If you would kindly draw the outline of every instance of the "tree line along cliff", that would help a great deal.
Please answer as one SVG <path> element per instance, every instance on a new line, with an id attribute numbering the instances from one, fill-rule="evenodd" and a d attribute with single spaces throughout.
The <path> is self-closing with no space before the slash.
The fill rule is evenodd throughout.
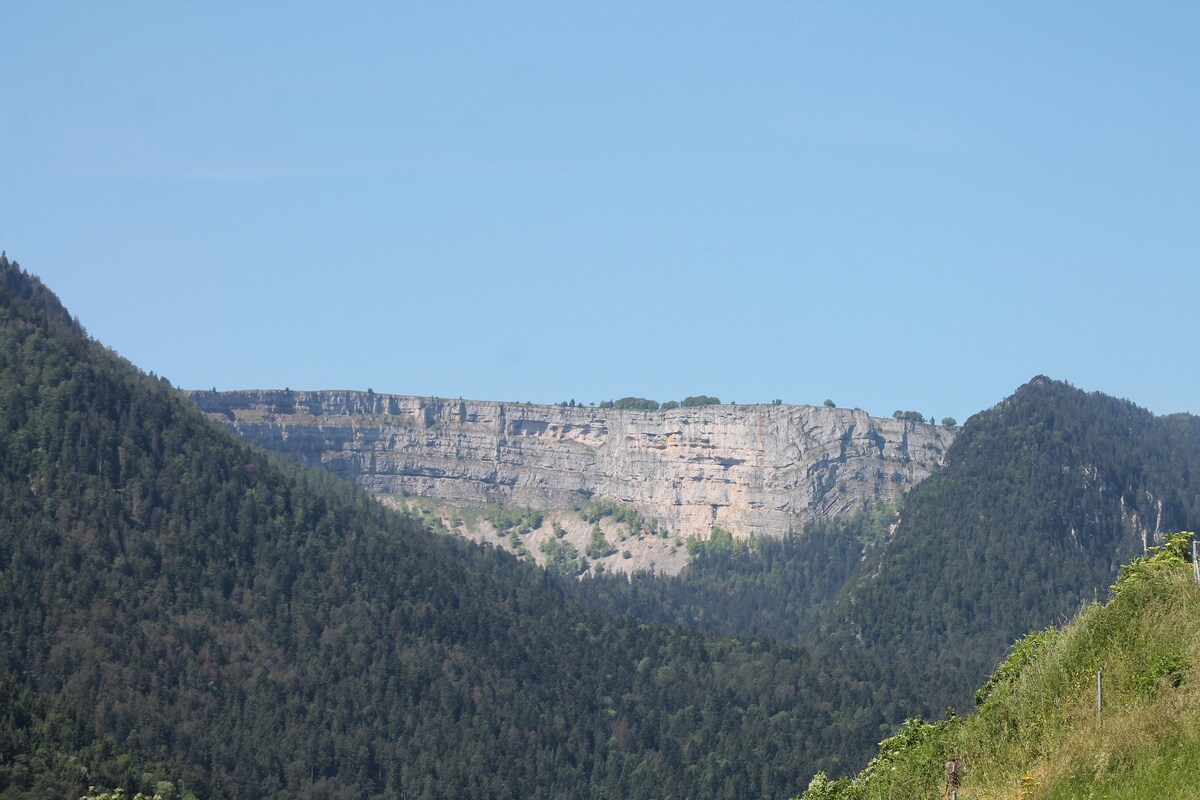
<path id="1" fill-rule="evenodd" d="M 805 523 L 860 509 L 877 500 L 890 502 L 938 469 L 957 431 L 908 420 L 875 418 L 860 410 L 794 405 L 711 405 L 659 411 L 518 404 L 338 391 L 191 391 L 191 398 L 209 416 L 248 441 L 284 453 L 305 464 L 323 467 L 374 492 L 437 498 L 459 506 L 506 505 L 552 510 L 577 508 L 594 496 L 626 504 L 676 534 L 705 536 L 716 525 L 740 538 L 800 531 Z"/>

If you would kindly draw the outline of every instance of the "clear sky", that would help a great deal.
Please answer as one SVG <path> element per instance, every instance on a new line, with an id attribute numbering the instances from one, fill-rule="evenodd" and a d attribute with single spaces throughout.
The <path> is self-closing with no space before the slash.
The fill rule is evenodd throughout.
<path id="1" fill-rule="evenodd" d="M 0 5 L 0 248 L 48 283 L 95 337 L 142 367 L 187 388 L 370 388 L 382 392 L 538 402 L 713 394 L 725 401 L 819 403 L 827 398 L 885 416 L 898 408 L 965 420 L 1039 373 L 1133 400 L 1158 413 L 1200 410 L 1200 3 L 265 3 L 7 3 Z"/>

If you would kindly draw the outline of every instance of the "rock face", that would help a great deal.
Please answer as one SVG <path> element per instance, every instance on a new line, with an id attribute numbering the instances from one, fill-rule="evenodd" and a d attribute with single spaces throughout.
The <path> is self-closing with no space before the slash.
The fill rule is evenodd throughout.
<path id="1" fill-rule="evenodd" d="M 595 496 L 630 504 L 677 535 L 706 534 L 718 524 L 741 538 L 752 534 L 781 535 L 810 521 L 854 510 L 875 499 L 891 500 L 937 469 L 956 431 L 924 424 L 870 417 L 864 411 L 793 405 L 716 405 L 655 412 L 443 399 L 344 391 L 298 392 L 286 391 L 192 392 L 190 397 L 209 415 L 250 442 L 283 452 L 309 465 L 324 467 L 374 492 L 433 497 L 460 506 L 498 504 L 569 510 Z"/>

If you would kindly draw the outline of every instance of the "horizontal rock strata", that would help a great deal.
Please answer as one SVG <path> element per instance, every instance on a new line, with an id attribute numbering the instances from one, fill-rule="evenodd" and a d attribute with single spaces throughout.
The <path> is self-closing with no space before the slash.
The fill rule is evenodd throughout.
<path id="1" fill-rule="evenodd" d="M 890 501 L 938 468 L 956 431 L 918 423 L 871 417 L 861 410 L 791 405 L 718 405 L 649 412 L 578 406 L 567 407 L 390 395 L 345 391 L 281 391 L 192 392 L 191 397 L 207 414 L 248 441 L 284 453 L 304 463 L 330 470 L 374 492 L 433 497 L 461 506 L 498 504 L 569 510 L 595 496 L 629 504 L 675 533 L 704 535 L 717 524 L 742 537 L 757 534 L 779 536 L 810 521 L 854 510 L 875 499 Z"/>

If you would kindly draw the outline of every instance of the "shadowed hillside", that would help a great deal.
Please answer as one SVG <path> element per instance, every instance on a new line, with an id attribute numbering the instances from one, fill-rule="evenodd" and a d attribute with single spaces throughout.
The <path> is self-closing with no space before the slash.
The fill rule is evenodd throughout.
<path id="1" fill-rule="evenodd" d="M 852 516 L 808 526 L 801 535 L 774 541 L 699 545 L 688 568 L 679 577 L 589 580 L 579 587 L 590 604 L 643 618 L 725 633 L 753 633 L 835 649 L 842 659 L 879 678 L 882 687 L 873 711 L 883 714 L 878 734 L 885 737 L 906 714 L 939 714 L 949 705 L 966 706 L 974 689 L 1018 635 L 1068 619 L 1083 602 L 1103 597 L 1121 565 L 1161 539 L 1165 531 L 1200 526 L 1200 418 L 1185 414 L 1157 417 L 1131 403 L 1038 377 L 995 407 L 972 417 L 947 452 L 946 466 L 907 494 L 899 511 L 881 505 Z"/>
<path id="2" fill-rule="evenodd" d="M 905 662 L 913 679 L 912 696 L 924 698 L 923 713 L 937 713 L 948 704 L 963 706 L 976 686 L 1017 635 L 1071 618 L 1082 602 L 1101 598 L 1120 567 L 1171 531 L 1200 526 L 1200 418 L 1185 414 L 1157 417 L 1125 400 L 1079 390 L 1061 382 L 1038 377 L 992 409 L 971 418 L 947 455 L 947 467 L 908 495 L 896 535 L 866 564 L 866 574 L 842 597 L 834 623 L 846 626 L 881 657 Z"/>
<path id="3" fill-rule="evenodd" d="M 841 709 L 864 709 L 873 694 L 869 682 L 814 664 L 804 650 L 756 640 L 709 637 L 587 612 L 550 575 L 498 551 L 439 534 L 384 508 L 349 483 L 249 448 L 215 427 L 163 380 L 147 377 L 85 336 L 48 290 L 4 258 L 0 266 L 0 664 L 42 708 L 52 697 L 129 763 L 164 763 L 172 776 L 201 797 L 786 797 L 816 768 L 847 769 L 862 746 Z M 10 796 L 38 796 L 37 775 L 6 776 Z"/>

